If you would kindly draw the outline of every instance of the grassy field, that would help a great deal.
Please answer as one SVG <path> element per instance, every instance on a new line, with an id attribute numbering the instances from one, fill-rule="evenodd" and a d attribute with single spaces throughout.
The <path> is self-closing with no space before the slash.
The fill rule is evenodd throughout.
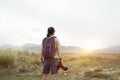
<path id="1" fill-rule="evenodd" d="M 92 53 L 88 54 L 82 53 L 83 54 L 73 53 L 64 53 L 62 54 L 63 58 L 63 61 L 65 65 L 69 67 L 69 70 L 65 72 L 61 70 L 59 71 L 58 78 L 57 80 L 120 80 L 120 54 L 114 54 L 116 53 L 111 54 L 107 53 L 98 54 Z M 17 51 L 13 51 L 10 49 L 8 49 L 4 51 L 0 50 L 0 80 L 40 80 L 41 76 L 42 76 L 41 71 L 42 73 L 42 64 L 40 64 L 39 58 L 39 54 L 33 52 L 29 53 L 26 51 L 25 50 L 16 52 Z"/>

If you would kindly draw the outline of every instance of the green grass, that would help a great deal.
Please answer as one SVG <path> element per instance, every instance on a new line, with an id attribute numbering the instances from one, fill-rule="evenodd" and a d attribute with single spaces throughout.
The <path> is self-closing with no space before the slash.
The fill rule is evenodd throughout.
<path id="1" fill-rule="evenodd" d="M 84 53 L 82 54 L 71 53 L 71 54 L 64 53 L 62 56 L 63 58 L 64 65 L 67 65 L 69 68 L 70 69 L 66 72 L 67 74 L 66 76 L 64 72 L 60 70 L 58 75 L 57 80 L 95 80 L 120 80 L 119 74 L 120 76 L 120 69 L 119 71 L 120 65 L 120 54 L 85 54 Z M 40 80 L 40 79 L 42 75 L 42 64 L 40 64 L 39 57 L 40 55 L 34 52 L 27 52 L 26 50 L 15 52 L 17 51 L 13 51 L 10 49 L 8 49 L 4 51 L 0 50 L 0 80 Z"/>
<path id="2" fill-rule="evenodd" d="M 86 72 L 85 75 L 87 77 L 99 78 L 106 79 L 111 77 L 111 75 L 109 74 L 104 73 L 100 72 Z"/>

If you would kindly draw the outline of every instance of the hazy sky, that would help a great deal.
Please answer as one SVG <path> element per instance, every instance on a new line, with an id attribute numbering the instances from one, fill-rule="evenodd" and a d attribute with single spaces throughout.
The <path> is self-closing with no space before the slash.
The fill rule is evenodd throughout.
<path id="1" fill-rule="evenodd" d="M 26 43 L 35 43 L 40 44 L 42 39 L 46 36 L 47 30 L 48 27 L 51 26 L 55 27 L 56 31 L 56 35 L 59 39 L 61 44 L 64 45 L 81 46 L 85 46 L 88 44 L 92 44 L 94 43 L 99 46 L 97 47 L 100 48 L 108 46 L 119 45 L 120 45 L 120 0 L 0 0 L 0 45 L 5 44 L 22 45 Z"/>

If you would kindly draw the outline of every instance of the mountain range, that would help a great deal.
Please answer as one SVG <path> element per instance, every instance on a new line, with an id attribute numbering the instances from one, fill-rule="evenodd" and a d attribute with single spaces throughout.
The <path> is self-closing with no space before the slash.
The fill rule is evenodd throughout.
<path id="1" fill-rule="evenodd" d="M 41 45 L 37 44 L 28 43 L 22 46 L 16 46 L 8 44 L 1 45 L 0 48 L 2 50 L 6 50 L 4 49 L 11 48 L 17 50 L 24 50 L 31 51 L 40 52 L 41 50 Z M 60 46 L 61 52 L 75 53 L 80 53 L 85 51 L 87 49 L 75 46 L 62 46 L 64 45 Z M 101 49 L 94 50 L 95 53 L 120 53 L 120 45 L 116 45 L 118 46 L 113 46 Z"/>
<path id="2" fill-rule="evenodd" d="M 27 44 L 22 45 L 24 46 L 16 46 L 8 44 L 1 45 L 0 48 L 2 50 L 4 50 L 8 48 L 11 48 L 15 50 L 20 50 L 18 51 L 23 50 L 32 51 L 36 52 L 40 52 L 41 50 L 41 45 L 37 44 L 27 43 Z M 74 53 L 75 52 L 81 52 L 82 48 L 74 46 L 60 46 L 61 51 L 64 52 Z"/>

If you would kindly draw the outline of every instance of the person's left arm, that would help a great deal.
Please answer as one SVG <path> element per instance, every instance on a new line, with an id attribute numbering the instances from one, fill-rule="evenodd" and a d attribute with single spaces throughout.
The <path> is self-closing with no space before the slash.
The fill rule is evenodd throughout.
<path id="1" fill-rule="evenodd" d="M 44 60 L 43 55 L 43 44 L 41 44 L 41 50 L 40 57 L 40 61 L 42 64 Z"/>

